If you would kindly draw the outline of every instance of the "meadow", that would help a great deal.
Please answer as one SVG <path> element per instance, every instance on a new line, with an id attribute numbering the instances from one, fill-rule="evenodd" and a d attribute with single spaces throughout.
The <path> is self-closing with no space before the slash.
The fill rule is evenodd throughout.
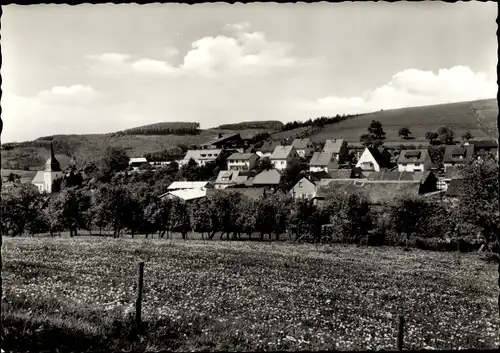
<path id="1" fill-rule="evenodd" d="M 496 264 L 484 261 L 475 253 L 443 253 L 387 247 L 367 247 L 343 245 L 322 245 L 228 241 L 127 239 L 81 236 L 76 238 L 24 237 L 3 239 L 3 284 L 2 315 L 4 334 L 3 349 L 7 351 L 39 352 L 58 349 L 62 351 L 121 350 L 146 351 L 293 350 L 394 350 L 396 346 L 398 316 L 403 315 L 406 319 L 404 349 L 494 349 L 500 344 L 498 335 L 497 278 Z M 131 334 L 128 316 L 134 310 L 137 264 L 145 260 L 143 310 L 144 330 L 138 338 Z"/>

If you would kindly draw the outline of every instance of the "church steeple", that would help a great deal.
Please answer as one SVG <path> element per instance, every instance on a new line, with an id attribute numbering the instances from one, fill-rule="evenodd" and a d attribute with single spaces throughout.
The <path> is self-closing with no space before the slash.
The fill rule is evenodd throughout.
<path id="1" fill-rule="evenodd" d="M 60 165 L 55 156 L 53 145 L 53 143 L 51 140 L 50 147 L 51 153 L 50 157 L 47 161 L 45 165 L 45 171 L 52 171 L 56 172 L 61 171 L 61 169 Z"/>

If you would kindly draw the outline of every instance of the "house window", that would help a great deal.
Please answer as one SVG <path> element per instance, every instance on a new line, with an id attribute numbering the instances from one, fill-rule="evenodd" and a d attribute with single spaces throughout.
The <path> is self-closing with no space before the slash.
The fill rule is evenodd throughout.
<path id="1" fill-rule="evenodd" d="M 407 163 L 402 163 L 403 166 L 407 166 Z"/>
<path id="2" fill-rule="evenodd" d="M 301 183 L 300 181 L 298 184 L 299 187 L 302 187 L 303 185 L 302 181 Z"/>
<path id="3" fill-rule="evenodd" d="M 420 163 L 415 163 L 415 166 L 420 166 Z"/>

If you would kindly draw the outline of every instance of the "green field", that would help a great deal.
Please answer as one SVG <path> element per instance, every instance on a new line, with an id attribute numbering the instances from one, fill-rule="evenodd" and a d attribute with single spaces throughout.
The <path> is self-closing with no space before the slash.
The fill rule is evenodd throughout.
<path id="1" fill-rule="evenodd" d="M 313 140 L 317 141 L 329 139 L 342 138 L 348 141 L 359 141 L 360 135 L 366 133 L 367 128 L 372 120 L 377 120 L 381 122 L 386 133 L 386 141 L 403 141 L 397 134 L 401 127 L 409 127 L 415 140 L 425 141 L 425 132 L 437 130 L 440 126 L 445 126 L 453 130 L 458 141 L 464 132 L 469 131 L 475 137 L 498 138 L 497 124 L 498 108 L 496 99 L 489 99 L 477 101 L 398 109 L 381 111 L 358 116 L 335 124 L 328 125 L 312 135 Z M 296 133 L 300 133 L 305 128 L 300 128 L 273 135 L 273 138 L 283 138 L 287 136 L 294 137 Z"/>
<path id="2" fill-rule="evenodd" d="M 398 314 L 406 318 L 404 349 L 494 349 L 500 344 L 498 335 L 497 278 L 496 264 L 485 262 L 476 254 L 439 253 L 386 247 L 372 248 L 340 245 L 324 246 L 228 241 L 117 239 L 84 236 L 76 238 L 3 238 L 3 289 L 2 316 L 4 331 L 4 351 L 53 351 L 57 346 L 61 351 L 120 350 L 147 351 L 170 350 L 178 351 L 259 350 L 395 350 Z M 123 318 L 133 309 L 137 263 L 145 260 L 143 312 L 146 330 L 138 340 L 127 335 L 129 326 Z"/>

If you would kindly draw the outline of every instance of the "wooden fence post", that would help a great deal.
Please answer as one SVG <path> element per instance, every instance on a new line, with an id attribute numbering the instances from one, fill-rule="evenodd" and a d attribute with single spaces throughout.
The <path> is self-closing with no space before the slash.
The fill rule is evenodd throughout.
<path id="1" fill-rule="evenodd" d="M 398 351 L 402 351 L 403 349 L 404 331 L 404 318 L 401 314 L 399 317 L 398 332 L 397 345 Z"/>
<path id="2" fill-rule="evenodd" d="M 141 314 L 142 300 L 143 282 L 144 266 L 144 262 L 140 262 L 139 265 L 138 270 L 139 268 L 137 287 L 136 309 L 136 326 L 138 330 L 141 324 Z"/>

